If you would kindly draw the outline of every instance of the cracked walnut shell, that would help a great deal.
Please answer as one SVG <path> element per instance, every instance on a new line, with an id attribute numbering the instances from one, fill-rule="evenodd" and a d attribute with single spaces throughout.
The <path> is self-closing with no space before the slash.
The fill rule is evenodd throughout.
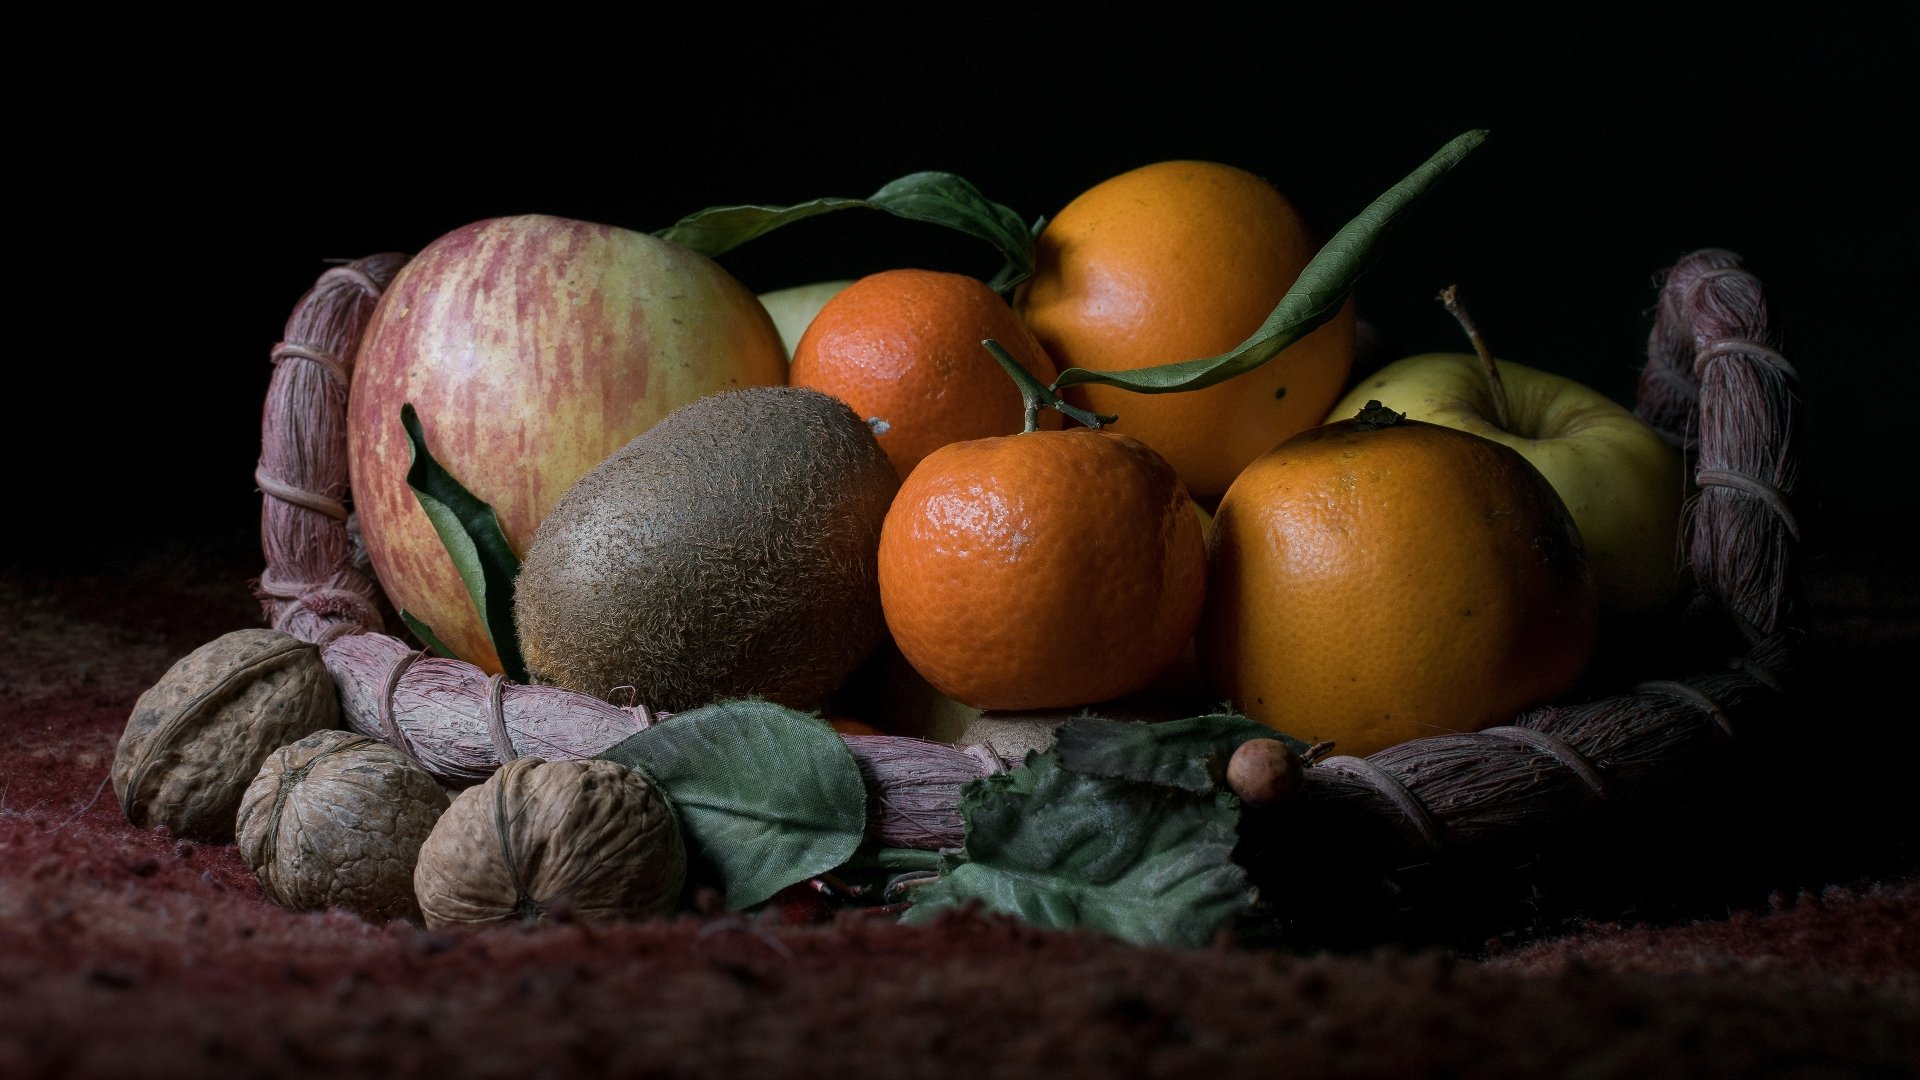
<path id="1" fill-rule="evenodd" d="M 639 772 L 613 762 L 589 759 L 548 762 L 538 758 L 523 758 L 507 763 L 484 783 L 460 793 L 421 848 L 414 876 L 414 890 L 427 926 L 442 928 L 522 922 L 563 914 L 578 919 L 635 918 L 668 913 L 675 906 L 685 880 L 687 860 L 679 828 L 665 797 Z"/>
<path id="2" fill-rule="evenodd" d="M 269 898 L 297 912 L 341 907 L 374 922 L 420 917 L 412 888 L 417 853 L 450 801 L 435 779 L 400 751 L 367 736 L 336 730 L 316 732 L 271 754 L 245 793 L 238 815 L 238 846 Z"/>
<path id="3" fill-rule="evenodd" d="M 177 661 L 155 685 L 139 696 L 118 744 L 110 778 L 127 820 L 142 828 L 168 827 L 174 835 L 223 843 L 233 840 L 237 810 L 243 794 L 269 753 L 314 731 L 338 727 L 338 703 L 334 681 L 324 665 L 319 646 L 271 629 L 243 629 L 224 634 Z"/>

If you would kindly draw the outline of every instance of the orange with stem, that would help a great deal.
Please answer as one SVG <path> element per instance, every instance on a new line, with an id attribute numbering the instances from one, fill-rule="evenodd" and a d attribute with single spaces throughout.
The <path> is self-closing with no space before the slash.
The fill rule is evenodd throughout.
<path id="1" fill-rule="evenodd" d="M 904 657 L 936 690 L 981 710 L 1065 707 L 1108 700 L 1146 688 L 1179 659 L 1197 624 L 1205 594 L 1206 558 L 1200 523 L 1186 489 L 1166 460 L 1138 439 L 1093 427 L 1038 431 L 1038 414 L 1044 406 L 1097 426 L 1101 418 L 1060 402 L 992 341 L 987 347 L 1022 387 L 1026 429 L 1018 434 L 952 443 L 929 454 L 905 480 L 883 524 L 879 556 L 880 599 L 889 629 Z"/>

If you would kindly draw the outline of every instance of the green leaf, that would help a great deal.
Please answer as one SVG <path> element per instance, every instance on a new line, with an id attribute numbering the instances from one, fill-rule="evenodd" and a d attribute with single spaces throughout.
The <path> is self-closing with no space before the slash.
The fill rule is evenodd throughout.
<path id="1" fill-rule="evenodd" d="M 947 868 L 946 856 L 936 851 L 869 844 L 864 846 L 839 869 L 852 871 L 877 870 L 891 873 L 902 872 L 938 872 Z"/>
<path id="2" fill-rule="evenodd" d="M 398 613 L 400 618 L 428 649 L 437 655 L 444 658 L 457 659 L 456 655 L 437 636 L 430 626 L 405 609 L 401 609 Z"/>
<path id="3" fill-rule="evenodd" d="M 1008 290 L 1033 273 L 1034 236 L 1017 213 L 984 197 L 972 184 L 955 174 L 925 170 L 892 181 L 867 198 L 826 197 L 784 207 L 753 205 L 710 207 L 689 215 L 653 235 L 713 258 L 784 225 L 829 212 L 857 208 L 881 210 L 906 219 L 945 226 L 989 242 L 1001 253 L 1006 265 L 989 285 L 997 291 Z"/>
<path id="4" fill-rule="evenodd" d="M 673 804 L 690 850 L 720 873 L 729 907 L 743 909 L 765 901 L 783 888 L 845 864 L 860 846 L 866 827 L 866 789 L 854 759 L 833 727 L 819 718 L 758 699 L 738 699 L 683 712 L 637 733 L 596 756 L 639 769 L 654 781 Z"/>
<path id="5" fill-rule="evenodd" d="M 1059 732 L 1054 750 L 1062 767 L 1076 772 L 1174 787 L 1197 793 L 1210 793 L 1220 788 L 1227 760 L 1242 743 L 1253 738 L 1275 738 L 1304 756 L 1309 745 L 1241 715 L 1224 713 L 1163 722 L 1122 721 L 1092 716 L 1075 717 Z"/>
<path id="6" fill-rule="evenodd" d="M 969 785 L 961 807 L 967 826 L 966 861 L 916 893 L 906 921 L 924 923 L 943 909 L 971 900 L 1045 929 L 1091 928 L 1133 943 L 1189 947 L 1209 944 L 1220 929 L 1251 909 L 1255 894 L 1243 869 L 1232 861 L 1239 809 L 1233 799 L 1069 771 L 1050 753 L 1031 755 L 1024 766 Z"/>
<path id="7" fill-rule="evenodd" d="M 513 620 L 513 589 L 520 565 L 491 506 L 471 493 L 430 455 L 419 418 L 409 402 L 402 406 L 401 421 L 408 436 L 411 457 L 406 479 L 460 574 L 508 678 L 518 682 L 528 681 Z"/>
<path id="8" fill-rule="evenodd" d="M 1486 138 L 1486 130 L 1474 130 L 1456 137 L 1414 172 L 1384 193 L 1331 238 L 1308 264 L 1262 326 L 1238 346 L 1224 354 L 1126 371 L 1098 371 L 1076 367 L 1061 372 L 1052 385 L 1053 389 L 1086 383 L 1102 383 L 1141 393 L 1169 393 L 1206 388 L 1260 366 L 1331 318 L 1345 303 L 1359 277 L 1372 262 L 1378 242 L 1390 224 Z"/>

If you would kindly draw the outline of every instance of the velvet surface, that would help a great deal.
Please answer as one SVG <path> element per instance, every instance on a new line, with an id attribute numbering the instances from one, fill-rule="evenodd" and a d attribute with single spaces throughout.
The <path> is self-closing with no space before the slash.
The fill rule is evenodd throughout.
<path id="1" fill-rule="evenodd" d="M 1233 943 L 1190 952 L 1137 948 L 1087 933 L 1042 932 L 969 911 L 924 928 L 785 905 L 756 915 L 686 914 L 663 921 L 446 934 L 401 922 L 375 926 L 346 913 L 290 914 L 267 902 L 234 847 L 188 842 L 128 825 L 105 779 L 132 703 L 177 657 L 224 631 L 260 622 L 244 582 L 259 559 L 244 528 L 118 554 L 8 562 L 0 583 L 0 1076 L 827 1075 L 871 1067 L 902 1076 L 1295 1074 L 1370 1076 L 1913 1075 L 1920 1053 L 1920 859 L 1902 794 L 1914 744 L 1898 673 L 1920 639 L 1916 580 L 1883 530 L 1833 528 L 1807 559 L 1811 617 L 1796 750 L 1719 813 L 1680 823 L 1636 861 L 1614 854 L 1579 886 L 1470 910 L 1470 903 L 1333 947 Z"/>

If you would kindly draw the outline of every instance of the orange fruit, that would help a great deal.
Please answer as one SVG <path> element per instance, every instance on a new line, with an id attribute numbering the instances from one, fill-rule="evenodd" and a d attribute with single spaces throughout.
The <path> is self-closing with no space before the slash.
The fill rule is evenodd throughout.
<path id="1" fill-rule="evenodd" d="M 828 718 L 828 722 L 839 735 L 869 736 L 875 736 L 884 734 L 879 729 L 864 721 L 849 717 L 836 716 Z"/>
<path id="2" fill-rule="evenodd" d="M 866 276 L 836 293 L 820 308 L 794 347 L 788 382 L 836 396 L 874 426 L 878 440 L 903 478 L 931 451 L 952 442 L 1020 432 L 1024 425 L 1023 403 L 1018 387 L 981 343 L 993 338 L 1044 385 L 1057 373 L 1044 349 L 1006 303 L 983 282 L 967 275 L 918 269 L 897 269 Z M 1049 409 L 1042 413 L 1043 427 L 1059 428 L 1061 415 Z"/>
<path id="3" fill-rule="evenodd" d="M 1142 167 L 1104 181 L 1076 197 L 1047 224 L 1037 239 L 1035 274 L 1015 292 L 1014 305 L 1057 365 L 1107 371 L 1127 370 L 1228 353 L 1262 326 L 1321 244 L 1293 203 L 1263 178 L 1229 165 L 1200 161 L 1168 161 Z M 1355 318 L 1351 301 L 1334 318 L 1253 371 L 1200 391 L 1150 395 L 1090 384 L 1067 389 L 1069 403 L 1119 417 L 1112 429 L 1139 437 L 1171 461 L 1194 496 L 1206 502 L 1221 494 L 1246 464 L 1282 439 L 1321 422 L 1344 388 L 1353 362 Z"/>
<path id="4" fill-rule="evenodd" d="M 1197 640 L 1205 669 L 1237 709 L 1267 725 L 1309 741 L 1333 740 L 1339 753 L 1364 755 L 1422 735 L 1482 729 L 1564 693 L 1579 681 L 1592 655 L 1598 634 L 1596 589 L 1576 526 L 1563 502 L 1538 470 L 1511 448 L 1453 428 L 1401 418 L 1375 403 L 1357 417 L 1305 431 L 1258 458 L 1241 473 L 1216 508 L 1208 608 Z"/>
<path id="5" fill-rule="evenodd" d="M 978 709 L 1062 708 L 1116 698 L 1146 688 L 1181 657 L 1198 620 L 1205 596 L 1205 543 L 1187 493 L 1168 462 L 1137 439 L 1116 433 L 1078 428 L 956 442 L 934 451 L 906 478 L 882 524 L 878 572 L 883 613 L 899 651 L 930 685 L 952 699 Z"/>

